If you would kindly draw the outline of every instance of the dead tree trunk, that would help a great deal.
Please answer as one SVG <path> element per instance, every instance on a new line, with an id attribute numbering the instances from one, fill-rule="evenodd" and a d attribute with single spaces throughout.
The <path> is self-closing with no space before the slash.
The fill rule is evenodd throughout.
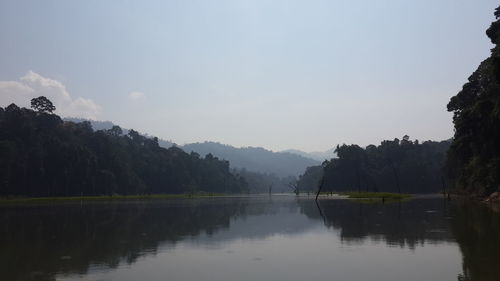
<path id="1" fill-rule="evenodd" d="M 318 190 L 316 194 L 315 200 L 317 200 L 320 193 L 321 193 L 324 183 L 324 176 L 323 174 L 321 181 L 319 185 Z"/>

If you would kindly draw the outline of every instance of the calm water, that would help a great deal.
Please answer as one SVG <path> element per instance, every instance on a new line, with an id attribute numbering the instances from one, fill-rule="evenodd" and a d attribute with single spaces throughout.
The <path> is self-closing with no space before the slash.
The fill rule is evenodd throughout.
<path id="1" fill-rule="evenodd" d="M 450 203 L 440 199 L 419 199 L 401 203 L 379 204 L 359 203 L 347 200 L 321 200 L 319 206 L 311 199 L 288 196 L 254 198 L 195 199 L 141 202 L 97 203 L 78 203 L 36 206 L 0 206 L 0 280 L 172 280 L 211 280 L 215 281 L 234 280 L 298 280 L 382 281 L 401 280 L 475 280 L 479 281 L 500 280 L 500 215 L 478 205 Z"/>

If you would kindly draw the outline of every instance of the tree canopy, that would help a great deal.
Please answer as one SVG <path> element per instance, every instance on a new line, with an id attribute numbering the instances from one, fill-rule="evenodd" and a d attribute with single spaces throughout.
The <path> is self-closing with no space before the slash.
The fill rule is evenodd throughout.
<path id="1" fill-rule="evenodd" d="M 117 126 L 109 130 L 94 131 L 90 122 L 75 123 L 62 121 L 59 116 L 42 111 L 36 112 L 13 104 L 4 109 L 0 107 L 0 173 L 0 196 L 62 196 L 169 193 L 204 192 L 233 193 L 247 191 L 247 184 L 243 178 L 231 173 L 228 162 L 209 155 L 202 157 L 195 153 L 189 154 L 176 147 L 166 149 L 159 146 L 157 138 L 148 138 L 131 129 L 127 135 L 122 135 L 121 129 Z"/>
<path id="2" fill-rule="evenodd" d="M 308 168 L 305 173 L 299 179 L 299 187 L 303 190 L 315 191 L 322 182 L 324 191 L 354 191 L 420 193 L 429 193 L 440 192 L 445 188 L 444 175 L 442 169 L 446 153 L 450 143 L 449 141 L 436 142 L 428 141 L 421 143 L 417 140 L 413 141 L 405 135 L 402 140 L 396 139 L 383 141 L 379 146 L 371 145 L 364 148 L 354 144 L 350 145 L 338 145 L 335 151 L 338 157 L 324 162 L 321 166 Z"/>
<path id="3" fill-rule="evenodd" d="M 492 23 L 486 33 L 495 46 L 491 51 L 491 56 L 482 62 L 474 73 L 469 77 L 468 81 L 457 95 L 452 97 L 447 107 L 449 112 L 453 112 L 453 120 L 455 131 L 453 142 L 448 153 L 447 162 L 448 175 L 454 187 L 459 191 L 480 196 L 485 196 L 500 189 L 500 53 L 500 48 L 498 44 L 500 40 L 500 6 L 495 10 L 496 21 Z"/>
<path id="4" fill-rule="evenodd" d="M 31 108 L 39 112 L 46 113 L 46 112 L 51 113 L 56 110 L 56 108 L 50 100 L 43 96 L 39 96 L 41 97 L 33 98 L 31 101 Z"/>

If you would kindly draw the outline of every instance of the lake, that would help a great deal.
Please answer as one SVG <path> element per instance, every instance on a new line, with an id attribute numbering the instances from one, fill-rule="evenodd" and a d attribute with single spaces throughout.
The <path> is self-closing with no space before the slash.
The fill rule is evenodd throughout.
<path id="1" fill-rule="evenodd" d="M 483 205 L 444 200 L 440 198 L 422 199 L 382 204 L 323 198 L 317 204 L 312 198 L 278 195 L 249 197 L 107 202 L 74 202 L 17 206 L 0 205 L 0 280 L 120 280 L 141 281 L 166 280 L 173 281 L 226 280 L 299 281 L 326 280 L 355 281 L 468 280 L 487 281 L 500 279 L 500 215 Z"/>

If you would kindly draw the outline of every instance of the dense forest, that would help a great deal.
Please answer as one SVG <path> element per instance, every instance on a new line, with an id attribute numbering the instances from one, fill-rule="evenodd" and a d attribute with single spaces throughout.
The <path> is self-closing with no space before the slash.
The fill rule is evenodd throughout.
<path id="1" fill-rule="evenodd" d="M 500 189 L 500 64 L 500 10 L 500 6 L 495 11 L 496 21 L 492 23 L 486 33 L 495 46 L 491 51 L 491 56 L 482 62 L 474 73 L 469 77 L 468 81 L 457 95 L 452 97 L 448 105 L 448 111 L 453 112 L 453 120 L 455 128 L 455 135 L 448 154 L 447 163 L 447 171 L 452 184 L 457 191 L 480 196 L 486 196 Z"/>
<path id="2" fill-rule="evenodd" d="M 231 173 L 228 161 L 221 160 L 209 154 L 203 157 L 196 153 L 189 154 L 176 147 L 166 149 L 159 146 L 157 138 L 148 138 L 131 129 L 126 136 L 118 125 L 111 129 L 94 131 L 89 122 L 76 123 L 64 121 L 58 116 L 52 113 L 55 109 L 48 99 L 41 97 L 32 100 L 32 106 L 35 110 L 20 108 L 14 104 L 0 110 L 0 186 L 0 196 L 77 196 L 125 194 L 141 194 L 203 192 L 219 192 L 224 193 L 247 192 L 247 184 L 243 178 Z"/>
<path id="3" fill-rule="evenodd" d="M 279 152 L 274 152 L 261 147 L 243 147 L 239 148 L 229 145 L 216 142 L 212 142 L 190 143 L 182 145 L 177 144 L 170 140 L 166 140 L 158 139 L 159 146 L 166 148 L 176 146 L 182 149 L 188 153 L 195 152 L 201 155 L 211 154 L 216 157 L 227 160 L 231 163 L 231 167 L 237 170 L 245 170 L 253 173 L 257 173 L 259 177 L 278 177 L 280 180 L 287 181 L 290 176 L 298 177 L 304 171 L 306 167 L 313 165 L 319 165 L 321 162 L 334 156 L 333 151 L 306 153 L 298 150 L 287 150 Z M 65 117 L 63 121 L 71 121 L 75 123 L 80 123 L 86 121 L 90 122 L 94 130 L 110 130 L 115 124 L 109 121 L 104 121 L 88 120 L 80 118 L 71 118 Z M 122 128 L 123 134 L 128 134 L 128 129 Z M 147 137 L 152 137 L 146 134 L 141 134 Z"/>
<path id="4" fill-rule="evenodd" d="M 384 141 L 378 146 L 370 145 L 365 148 L 355 145 L 347 145 L 337 146 L 335 151 L 338 157 L 324 162 L 321 167 L 309 167 L 304 174 L 299 178 L 298 183 L 299 190 L 317 190 L 318 186 L 322 184 L 322 191 L 356 191 L 414 193 L 430 193 L 443 191 L 446 187 L 445 176 L 442 168 L 450 142 L 446 141 L 439 142 L 429 141 L 421 143 L 417 140 L 413 141 L 407 136 L 403 136 L 402 140 L 397 139 Z"/>
<path id="5" fill-rule="evenodd" d="M 167 140 L 158 139 L 158 143 L 160 147 L 168 148 L 175 146 L 182 149 L 188 153 L 194 152 L 203 155 L 210 154 L 221 159 L 230 161 L 232 173 L 240 176 L 244 178 L 248 185 L 248 192 L 253 193 L 284 192 L 288 192 L 292 191 L 293 185 L 296 181 L 296 177 L 305 170 L 308 165 L 319 164 L 319 162 L 311 160 L 307 157 L 307 153 L 302 153 L 305 155 L 294 155 L 300 153 L 300 151 L 292 152 L 274 152 L 258 147 L 251 147 L 239 148 L 214 142 L 194 143 L 182 145 L 178 145 L 171 141 Z M 109 121 L 101 121 L 89 120 L 78 118 L 69 118 L 65 117 L 63 121 L 70 121 L 75 123 L 90 122 L 94 130 L 111 130 L 115 124 Z M 123 134 L 128 134 L 128 129 L 122 128 Z M 152 137 L 146 134 L 140 134 L 146 137 L 150 138 Z M 329 156 L 333 156 L 333 151 L 331 151 Z"/>
<path id="6" fill-rule="evenodd" d="M 65 117 L 61 119 L 64 121 L 69 121 L 75 123 L 90 122 L 91 125 L 94 131 L 103 130 L 107 130 L 111 129 L 115 126 L 117 126 L 117 125 L 110 121 L 102 121 L 70 117 Z M 169 140 L 165 140 L 157 137 L 159 146 L 167 149 L 173 146 L 179 146 L 173 142 Z M 122 134 L 126 135 L 129 133 L 129 129 L 121 127 L 122 133 Z M 148 138 L 152 138 L 155 136 L 151 136 L 147 134 L 142 133 L 138 133 Z"/>

